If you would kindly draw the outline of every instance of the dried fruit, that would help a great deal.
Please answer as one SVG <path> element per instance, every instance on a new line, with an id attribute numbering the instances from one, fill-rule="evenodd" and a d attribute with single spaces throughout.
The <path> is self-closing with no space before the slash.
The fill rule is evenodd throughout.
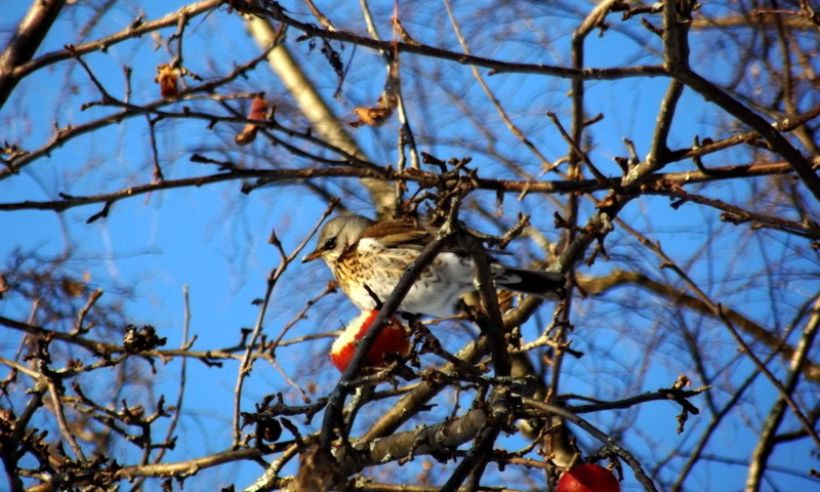
<path id="1" fill-rule="evenodd" d="M 162 64 L 157 66 L 157 75 L 155 80 L 160 86 L 160 91 L 163 98 L 172 98 L 178 96 L 178 81 L 179 71 L 170 64 Z"/>

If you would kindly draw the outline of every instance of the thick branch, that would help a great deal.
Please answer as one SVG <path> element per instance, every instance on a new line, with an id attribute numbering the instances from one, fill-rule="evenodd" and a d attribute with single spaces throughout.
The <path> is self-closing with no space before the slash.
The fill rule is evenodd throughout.
<path id="1" fill-rule="evenodd" d="M 21 78 L 14 75 L 15 69 L 32 58 L 42 42 L 65 3 L 65 0 L 34 0 L 26 15 L 19 25 L 14 35 L 0 57 L 0 108 L 2 108 L 11 93 Z"/>
<path id="2" fill-rule="evenodd" d="M 155 20 L 147 22 L 137 19 L 128 28 L 103 38 L 67 48 L 46 53 L 36 59 L 15 68 L 11 76 L 17 81 L 37 70 L 61 61 L 92 52 L 99 51 L 104 51 L 110 47 L 121 42 L 137 38 L 146 33 L 154 31 L 159 29 L 178 25 L 180 19 L 188 19 L 218 7 L 223 4 L 225 0 L 205 0 L 185 6 L 177 11 Z"/>
<path id="3" fill-rule="evenodd" d="M 759 115 L 701 76 L 689 70 L 674 73 L 675 77 L 700 94 L 707 100 L 716 104 L 744 124 L 752 128 L 771 145 L 772 150 L 788 161 L 817 200 L 820 200 L 820 179 L 809 160 L 797 149 L 775 128 Z"/>
<path id="4" fill-rule="evenodd" d="M 87 196 L 65 196 L 60 200 L 31 201 L 0 203 L 0 211 L 29 210 L 50 210 L 61 212 L 67 209 L 92 204 L 113 202 L 157 191 L 185 187 L 200 187 L 212 183 L 239 180 L 255 177 L 266 183 L 277 182 L 297 182 L 312 178 L 348 177 L 353 178 L 375 178 L 392 181 L 402 180 L 416 182 L 425 186 L 434 186 L 438 181 L 438 175 L 426 172 L 410 171 L 398 173 L 388 169 L 334 166 L 327 168 L 289 169 L 242 169 L 234 168 L 230 171 L 209 175 L 135 185 L 113 192 Z M 652 175 L 644 182 L 646 186 L 655 185 L 659 194 L 670 194 L 668 184 L 684 185 L 728 179 L 739 179 L 776 174 L 787 174 L 793 170 L 788 164 L 781 162 L 728 166 L 713 168 L 707 173 L 700 171 L 691 171 Z M 546 180 L 538 181 L 486 179 L 476 177 L 473 184 L 476 189 L 518 194 L 523 193 L 564 193 L 577 192 L 581 193 L 611 189 L 619 185 L 620 179 L 614 178 L 601 182 L 597 180 Z M 646 192 L 653 192 L 649 186 Z"/>
<path id="5" fill-rule="evenodd" d="M 649 77 L 667 75 L 666 70 L 661 66 L 654 65 L 627 67 L 578 69 L 548 65 L 510 62 L 476 56 L 426 45 L 421 43 L 413 43 L 390 41 L 379 41 L 372 38 L 343 31 L 331 31 L 320 28 L 313 24 L 303 23 L 287 15 L 283 9 L 255 10 L 254 14 L 268 16 L 304 32 L 308 36 L 351 43 L 379 50 L 390 50 L 397 49 L 402 52 L 412 53 L 432 58 L 444 59 L 467 65 L 474 65 L 492 69 L 496 73 L 526 73 L 546 75 L 569 79 L 598 80 L 612 80 L 633 77 Z"/>
<path id="6" fill-rule="evenodd" d="M 484 410 L 479 408 L 471 410 L 461 417 L 450 419 L 435 425 L 424 427 L 420 427 L 411 431 L 396 433 L 386 437 L 376 439 L 371 442 L 364 440 L 356 443 L 355 447 L 363 450 L 365 447 L 370 450 L 367 454 L 367 462 L 356 463 L 362 468 L 390 460 L 399 460 L 410 455 L 438 455 L 450 452 L 462 444 L 474 438 L 487 423 L 487 416 Z"/>
<path id="7" fill-rule="evenodd" d="M 260 449 L 252 448 L 229 450 L 202 457 L 175 463 L 160 463 L 137 466 L 124 467 L 117 471 L 117 477 L 129 479 L 137 477 L 171 477 L 182 478 L 194 475 L 201 470 L 223 464 L 241 460 L 255 460 L 260 458 L 264 455 Z M 276 448 L 281 448 L 291 443 L 278 443 Z M 275 452 L 275 449 L 270 449 L 270 452 Z"/>

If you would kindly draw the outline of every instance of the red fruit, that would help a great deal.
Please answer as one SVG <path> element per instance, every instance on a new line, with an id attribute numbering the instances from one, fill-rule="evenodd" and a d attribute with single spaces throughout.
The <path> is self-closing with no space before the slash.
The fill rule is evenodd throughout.
<path id="1" fill-rule="evenodd" d="M 389 355 L 398 356 L 406 356 L 410 350 L 410 344 L 407 329 L 396 317 L 391 317 L 381 330 L 365 359 L 364 367 L 376 368 L 385 366 L 390 359 Z M 359 341 L 364 337 L 378 313 L 377 309 L 363 312 L 348 324 L 332 345 L 330 355 L 331 361 L 340 372 L 344 372 L 354 355 Z"/>
<path id="2" fill-rule="evenodd" d="M 594 464 L 581 464 L 576 466 L 561 475 L 556 488 L 556 492 L 620 492 L 620 487 L 619 483 L 611 471 L 601 466 Z"/>

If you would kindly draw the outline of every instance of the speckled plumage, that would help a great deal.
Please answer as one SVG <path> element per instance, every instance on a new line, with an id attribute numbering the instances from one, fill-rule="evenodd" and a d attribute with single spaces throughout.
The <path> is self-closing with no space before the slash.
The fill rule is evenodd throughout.
<path id="1" fill-rule="evenodd" d="M 419 253 L 432 238 L 432 232 L 409 220 L 394 220 L 375 223 L 364 217 L 344 214 L 329 221 L 320 232 L 315 251 L 306 256 L 304 261 L 322 258 L 331 270 L 340 287 L 354 305 L 363 310 L 374 309 L 377 303 L 374 297 L 382 301 L 387 299 L 403 274 L 415 261 Z M 403 312 L 441 317 L 457 314 L 460 296 L 474 289 L 475 268 L 471 258 L 463 252 L 456 250 L 444 250 L 423 270 L 398 309 Z M 513 269 L 494 262 L 491 266 L 495 282 L 503 287 L 543 296 L 562 291 L 564 282 L 561 274 Z"/>

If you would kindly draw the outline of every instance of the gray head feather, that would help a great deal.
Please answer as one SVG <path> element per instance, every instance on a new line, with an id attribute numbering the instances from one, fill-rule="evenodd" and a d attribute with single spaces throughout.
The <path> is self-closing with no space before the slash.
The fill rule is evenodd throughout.
<path id="1" fill-rule="evenodd" d="M 321 230 L 318 236 L 316 250 L 310 255 L 311 259 L 320 256 L 327 261 L 333 261 L 339 257 L 347 248 L 359 240 L 364 230 L 372 225 L 373 221 L 365 217 L 357 215 L 341 215 L 327 222 Z"/>

